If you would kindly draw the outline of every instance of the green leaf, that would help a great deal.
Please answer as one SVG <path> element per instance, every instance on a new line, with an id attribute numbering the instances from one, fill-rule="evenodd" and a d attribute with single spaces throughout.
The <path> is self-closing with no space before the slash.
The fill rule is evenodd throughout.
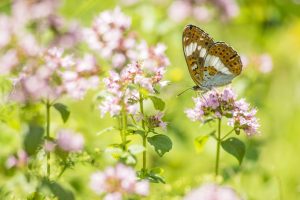
<path id="1" fill-rule="evenodd" d="M 234 137 L 231 137 L 226 140 L 221 142 L 221 145 L 224 150 L 233 156 L 238 160 L 240 165 L 241 165 L 243 159 L 245 154 L 245 144 L 241 141 L 238 139 Z"/>
<path id="2" fill-rule="evenodd" d="M 161 183 L 165 184 L 166 183 L 164 179 L 164 178 L 157 174 L 151 173 L 150 173 L 146 175 L 146 180 L 147 178 L 150 182 L 157 183 Z"/>
<path id="3" fill-rule="evenodd" d="M 43 179 L 42 184 L 43 186 L 49 188 L 53 195 L 55 195 L 58 199 L 59 200 L 74 200 L 75 198 L 72 192 L 63 188 L 59 183 L 52 181 L 46 180 L 48 179 Z"/>
<path id="4" fill-rule="evenodd" d="M 155 174 L 156 174 L 160 175 L 164 173 L 164 172 L 163 168 L 155 167 L 156 168 L 152 168 L 150 171 L 150 173 Z"/>
<path id="5" fill-rule="evenodd" d="M 70 115 L 70 112 L 66 105 L 60 103 L 56 103 L 53 105 L 54 107 L 60 114 L 64 123 L 67 122 L 68 119 Z"/>
<path id="6" fill-rule="evenodd" d="M 153 104 L 155 109 L 158 110 L 163 111 L 165 107 L 165 102 L 161 99 L 155 96 L 149 96 L 149 97 L 151 100 Z"/>
<path id="7" fill-rule="evenodd" d="M 29 129 L 25 136 L 24 141 L 24 148 L 26 152 L 30 155 L 34 155 L 35 154 L 42 143 L 43 141 L 44 130 L 42 127 L 35 125 L 31 124 L 30 126 L 29 124 Z"/>
<path id="8" fill-rule="evenodd" d="M 143 130 L 134 130 L 133 129 L 132 134 L 137 134 L 143 137 L 145 135 L 145 131 Z"/>
<path id="9" fill-rule="evenodd" d="M 170 151 L 172 148 L 172 143 L 171 139 L 167 136 L 166 135 L 158 134 L 159 135 L 155 135 L 151 137 L 149 137 L 147 138 L 148 142 L 155 148 L 155 150 L 158 154 L 158 155 L 162 157 L 165 153 Z"/>
<path id="10" fill-rule="evenodd" d="M 209 138 L 209 135 L 204 135 L 200 136 L 196 138 L 195 137 L 194 143 L 196 150 L 197 153 L 201 153 L 203 150 L 205 145 Z"/>

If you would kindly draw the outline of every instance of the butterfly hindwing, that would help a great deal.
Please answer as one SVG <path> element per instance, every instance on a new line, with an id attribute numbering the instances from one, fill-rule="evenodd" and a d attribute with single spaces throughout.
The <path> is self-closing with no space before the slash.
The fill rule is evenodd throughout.
<path id="1" fill-rule="evenodd" d="M 201 84 L 203 80 L 203 72 L 202 67 L 204 63 L 204 60 L 208 51 L 209 47 L 214 44 L 213 40 L 209 35 L 199 28 L 195 26 L 191 25 L 187 25 L 184 30 L 182 39 L 183 49 L 186 61 L 188 66 L 189 72 L 192 78 L 197 85 L 201 85 Z"/>
<path id="2" fill-rule="evenodd" d="M 213 66 L 219 71 L 225 74 L 232 74 L 236 76 L 240 74 L 242 69 L 242 65 L 240 57 L 236 51 L 230 46 L 223 42 L 216 42 L 209 48 L 208 53 L 205 59 L 205 63 L 204 66 Z"/>
<path id="3" fill-rule="evenodd" d="M 213 87 L 223 86 L 230 83 L 233 78 L 241 73 L 242 65 L 240 57 L 234 49 L 223 42 L 216 42 L 210 47 L 206 56 L 203 68 L 204 73 L 203 74 L 203 78 L 202 87 L 210 89 Z"/>

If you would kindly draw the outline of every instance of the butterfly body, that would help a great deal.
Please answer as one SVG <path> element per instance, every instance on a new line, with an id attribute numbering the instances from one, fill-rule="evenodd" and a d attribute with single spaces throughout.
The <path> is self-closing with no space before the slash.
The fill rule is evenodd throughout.
<path id="1" fill-rule="evenodd" d="M 224 42 L 216 42 L 205 32 L 201 29 L 193 25 L 187 25 L 184 30 L 182 39 L 183 49 L 186 61 L 188 66 L 189 72 L 193 80 L 196 84 L 198 89 L 205 91 L 211 90 L 213 87 L 217 87 L 226 85 L 230 83 L 234 77 L 240 74 L 242 69 L 242 65 L 240 57 L 235 50 Z"/>

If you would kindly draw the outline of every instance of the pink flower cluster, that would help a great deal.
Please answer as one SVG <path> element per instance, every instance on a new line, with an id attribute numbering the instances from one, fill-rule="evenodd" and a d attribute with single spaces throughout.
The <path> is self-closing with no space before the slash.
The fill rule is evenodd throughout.
<path id="1" fill-rule="evenodd" d="M 91 28 L 85 30 L 90 48 L 99 52 L 101 57 L 110 61 L 114 69 L 110 73 L 109 77 L 104 79 L 104 83 L 106 88 L 100 107 L 102 117 L 108 112 L 112 116 L 119 115 L 123 108 L 128 114 L 135 114 L 138 109 L 137 101 L 139 100 L 139 94 L 141 90 L 154 94 L 155 92 L 154 86 L 164 86 L 168 83 L 162 80 L 166 70 L 166 67 L 170 64 L 168 59 L 165 54 L 166 47 L 161 44 L 154 46 L 150 46 L 144 41 L 139 41 L 137 35 L 133 32 L 129 32 L 131 20 L 128 16 L 125 16 L 118 7 L 113 10 L 100 13 L 98 17 L 95 19 Z"/>
<path id="2" fill-rule="evenodd" d="M 40 41 L 46 33 L 47 37 L 46 46 L 58 46 L 62 48 L 70 48 L 77 44 L 81 39 L 81 29 L 77 22 L 67 22 L 61 16 L 57 14 L 60 3 L 60 1 L 56 0 L 33 1 L 13 0 L 11 8 L 11 15 L 0 14 L 0 61 L 1 65 L 0 70 L 0 74 L 6 74 L 18 72 L 25 65 L 29 65 L 37 59 L 41 51 L 44 51 L 45 40 Z M 53 37 L 48 37 L 51 31 Z"/>
<path id="3" fill-rule="evenodd" d="M 159 66 L 150 68 L 143 62 L 134 62 L 136 63 L 129 64 L 119 73 L 114 71 L 110 71 L 110 77 L 103 79 L 106 87 L 106 94 L 103 98 L 101 105 L 99 107 L 102 116 L 109 112 L 111 116 L 119 115 L 123 107 L 129 114 L 136 114 L 138 107 L 137 103 L 139 99 L 139 91 L 142 90 L 146 91 L 151 94 L 156 93 L 154 88 L 157 84 L 162 87 L 166 85 L 166 81 L 162 81 L 163 75 L 165 72 L 165 66 Z"/>
<path id="4" fill-rule="evenodd" d="M 167 122 L 164 122 L 162 119 L 164 115 L 164 113 L 163 112 L 159 112 L 155 115 L 147 117 L 149 118 L 145 121 L 148 123 L 149 127 L 153 128 L 160 127 L 164 129 L 166 129 L 167 125 Z"/>
<path id="5" fill-rule="evenodd" d="M 84 146 L 84 139 L 82 135 L 78 133 L 74 133 L 73 131 L 69 130 L 61 130 L 58 134 L 56 142 L 58 147 L 62 150 L 68 152 L 78 152 L 82 150 Z"/>
<path id="6" fill-rule="evenodd" d="M 188 109 L 185 111 L 188 117 L 193 121 L 199 121 L 203 122 L 208 119 L 213 118 L 220 118 L 224 117 L 228 118 L 228 125 L 232 126 L 237 130 L 244 130 L 248 136 L 256 134 L 258 131 L 259 125 L 257 117 L 256 119 L 256 114 L 257 110 L 249 107 L 251 106 L 243 99 L 237 100 L 236 95 L 230 88 L 226 88 L 220 92 L 212 91 L 208 92 L 204 97 L 200 97 L 194 98 L 195 108 L 191 109 Z"/>
<path id="7" fill-rule="evenodd" d="M 44 150 L 47 152 L 52 152 L 58 148 L 59 149 L 65 152 L 71 153 L 75 152 L 79 152 L 83 150 L 84 146 L 84 137 L 79 133 L 75 133 L 74 131 L 66 129 L 63 129 L 58 132 L 56 140 L 52 141 L 48 140 L 45 140 L 44 146 Z"/>
<path id="8" fill-rule="evenodd" d="M 213 16 L 211 10 L 209 9 L 208 8 L 206 4 L 211 4 L 217 8 L 218 9 L 218 13 L 221 13 L 221 16 L 223 20 L 228 20 L 237 16 L 239 12 L 239 8 L 235 0 L 215 0 L 211 1 L 205 0 L 176 0 L 171 4 L 168 10 L 168 14 L 170 18 L 171 19 L 176 22 L 180 22 L 184 20 L 189 17 L 193 17 L 197 20 L 201 22 L 207 22 L 211 20 Z"/>
<path id="9" fill-rule="evenodd" d="M 22 150 L 18 152 L 16 156 L 15 155 L 11 155 L 6 161 L 6 168 L 9 169 L 15 167 L 21 168 L 22 167 L 26 166 L 28 162 L 28 157 L 27 153 L 23 150 Z"/>
<path id="10" fill-rule="evenodd" d="M 53 100 L 64 94 L 67 94 L 71 97 L 77 99 L 81 99 L 85 94 L 88 89 L 97 87 L 99 83 L 99 79 L 97 75 L 99 68 L 96 64 L 96 62 L 92 56 L 87 55 L 82 59 L 76 59 L 71 55 L 63 55 L 63 50 L 56 48 L 52 48 L 43 53 L 38 60 L 30 66 L 26 66 L 15 81 L 15 88 L 11 95 L 13 99 L 23 102 L 25 101 L 32 100 L 36 101 L 48 99 Z"/>
<path id="11" fill-rule="evenodd" d="M 223 186 L 219 186 L 215 184 L 205 184 L 200 187 L 194 190 L 193 190 L 184 197 L 184 200 L 241 200 L 241 199 L 236 193 L 234 190 L 228 187 Z"/>
<path id="12" fill-rule="evenodd" d="M 118 7 L 113 10 L 106 11 L 99 14 L 99 16 L 95 18 L 91 28 L 86 28 L 84 32 L 88 44 L 91 49 L 96 51 L 101 54 L 99 55 L 103 58 L 110 61 L 114 69 L 119 69 L 124 67 L 128 64 L 132 62 L 141 60 L 145 62 L 145 66 L 155 67 L 156 66 L 166 66 L 169 64 L 169 60 L 167 58 L 164 54 L 166 48 L 162 45 L 158 45 L 155 47 L 148 47 L 147 43 L 144 41 L 139 42 L 138 39 L 137 34 L 129 31 L 131 23 L 131 19 L 127 16 L 122 13 Z"/>
<path id="13" fill-rule="evenodd" d="M 97 172 L 92 174 L 90 184 L 91 189 L 96 193 L 101 195 L 105 194 L 104 200 L 122 200 L 124 195 L 136 195 L 147 196 L 149 192 L 149 182 L 144 180 L 142 181 L 138 181 L 135 171 L 130 167 L 126 166 L 122 164 L 118 164 L 114 167 L 110 167 L 106 168 L 103 172 Z"/>

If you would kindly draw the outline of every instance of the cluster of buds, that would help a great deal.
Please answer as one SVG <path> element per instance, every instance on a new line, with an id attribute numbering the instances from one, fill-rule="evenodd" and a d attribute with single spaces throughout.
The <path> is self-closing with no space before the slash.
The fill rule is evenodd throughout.
<path id="1" fill-rule="evenodd" d="M 82 35 L 81 29 L 78 23 L 74 21 L 70 22 L 66 21 L 63 17 L 58 14 L 60 3 L 58 0 L 31 1 L 17 0 L 13 0 L 10 15 L 0 14 L 0 61 L 1 65 L 0 70 L 0 74 L 17 74 L 23 66 L 29 65 L 39 58 L 40 52 L 45 51 L 45 41 L 40 41 L 40 38 L 43 38 L 44 34 L 49 34 L 49 31 L 53 33 L 52 37 L 47 40 L 46 45 L 49 46 L 58 46 L 62 48 L 68 49 L 73 47 L 81 41 Z"/>
<path id="2" fill-rule="evenodd" d="M 158 65 L 162 67 L 169 64 L 168 58 L 164 55 L 165 47 L 162 45 L 157 45 L 157 47 L 149 47 L 145 41 L 139 41 L 136 33 L 129 31 L 131 23 L 131 19 L 120 11 L 118 7 L 113 10 L 106 11 L 99 14 L 99 16 L 95 18 L 91 28 L 86 28 L 84 32 L 86 36 L 88 45 L 91 49 L 96 51 L 101 57 L 111 62 L 112 66 L 115 70 L 119 71 L 128 64 L 132 62 L 137 61 L 143 60 L 145 62 L 145 66 L 154 67 Z"/>
<path id="3" fill-rule="evenodd" d="M 15 88 L 11 95 L 13 99 L 23 102 L 31 100 L 36 101 L 48 99 L 52 100 L 56 99 L 62 95 L 67 94 L 71 97 L 77 99 L 81 99 L 85 94 L 88 89 L 97 87 L 99 83 L 98 73 L 99 69 L 93 57 L 87 55 L 82 59 L 74 59 L 72 55 L 63 55 L 63 50 L 56 48 L 51 48 L 41 55 L 39 60 L 29 66 L 25 67 L 18 77 L 15 81 Z"/>

